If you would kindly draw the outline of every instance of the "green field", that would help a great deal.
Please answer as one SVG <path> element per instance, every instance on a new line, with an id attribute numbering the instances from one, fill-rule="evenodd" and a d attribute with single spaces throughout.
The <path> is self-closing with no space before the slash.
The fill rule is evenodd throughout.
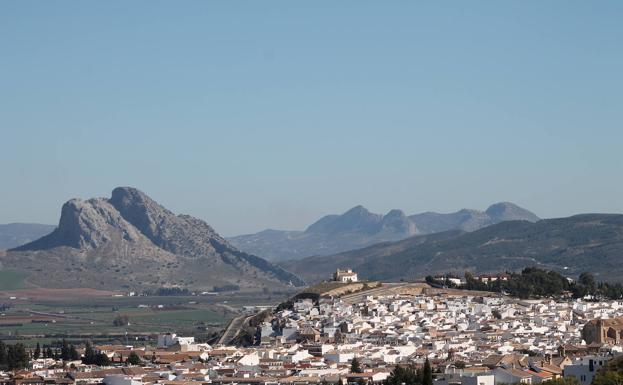
<path id="1" fill-rule="evenodd" d="M 0 340 L 19 341 L 33 347 L 38 342 L 44 344 L 64 338 L 79 343 L 89 340 L 100 343 L 112 343 L 153 344 L 156 335 L 165 332 L 173 332 L 183 335 L 194 336 L 200 340 L 207 340 L 224 328 L 229 320 L 239 315 L 244 305 L 275 305 L 291 295 L 290 293 L 222 293 L 212 296 L 149 296 L 117 297 L 113 296 L 54 298 L 31 298 L 21 294 L 14 301 L 8 297 L 0 300 L 0 304 L 4 303 L 10 307 L 0 313 Z M 113 327 L 113 320 L 120 315 L 128 316 L 130 325 Z M 14 287 L 24 279 L 24 275 L 19 275 L 12 272 L 6 276 L 11 277 Z"/>
<path id="2" fill-rule="evenodd" d="M 134 322 L 138 324 L 160 325 L 162 326 L 175 325 L 178 327 L 187 327 L 195 325 L 199 322 L 210 324 L 224 324 L 231 318 L 207 309 L 190 309 L 188 310 L 156 311 L 143 315 L 131 317 Z"/>
<path id="3" fill-rule="evenodd" d="M 232 316 L 229 311 L 211 306 L 197 305 L 196 306 L 170 309 L 162 309 L 127 307 L 122 307 L 114 310 L 109 307 L 94 307 L 62 309 L 43 306 L 16 306 L 4 312 L 0 319 L 0 336 L 29 335 L 48 335 L 111 334 L 136 333 L 156 333 L 166 331 L 184 332 L 189 333 L 194 331 L 203 326 L 218 328 L 226 324 Z M 130 325 L 124 326 L 113 326 L 113 320 L 121 314 L 129 317 Z M 42 313 L 53 313 L 59 315 L 53 318 Z M 50 322 L 33 322 L 32 320 L 48 320 Z"/>
<path id="4" fill-rule="evenodd" d="M 243 305 L 252 304 L 274 304 L 284 298 L 263 294 L 233 293 L 215 296 L 125 297 L 93 297 L 42 299 L 21 297 L 16 300 L 5 299 L 9 308 L 0 313 L 0 339 L 19 340 L 31 344 L 41 341 L 66 337 L 75 341 L 90 339 L 103 342 L 124 340 L 126 331 L 130 339 L 147 337 L 151 341 L 157 333 L 167 332 L 204 337 L 222 330 L 231 319 L 239 314 Z M 123 326 L 113 326 L 113 320 L 120 315 L 127 316 L 130 324 Z"/>
<path id="5" fill-rule="evenodd" d="M 24 280 L 28 277 L 27 273 L 8 270 L 0 271 L 0 290 L 13 290 L 22 289 L 24 286 Z"/>

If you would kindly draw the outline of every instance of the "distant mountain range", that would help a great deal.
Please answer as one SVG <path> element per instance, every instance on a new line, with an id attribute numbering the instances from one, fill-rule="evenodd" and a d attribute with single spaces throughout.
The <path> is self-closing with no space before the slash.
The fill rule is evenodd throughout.
<path id="1" fill-rule="evenodd" d="M 362 206 L 357 206 L 340 215 L 328 215 L 315 222 L 304 231 L 267 230 L 254 234 L 236 236 L 228 239 L 232 244 L 244 251 L 275 261 L 301 258 L 316 255 L 328 255 L 364 247 L 381 242 L 401 240 L 416 235 L 430 234 L 452 230 L 474 231 L 490 225 L 510 220 L 523 220 L 535 223 L 539 218 L 529 211 L 509 202 L 501 202 L 491 206 L 484 211 L 464 209 L 453 213 L 445 214 L 429 212 L 407 216 L 400 210 L 392 210 L 384 215 L 372 213 Z"/>
<path id="2" fill-rule="evenodd" d="M 574 277 L 583 272 L 594 272 L 599 280 L 623 282 L 623 214 L 584 214 L 566 218 L 541 220 L 535 223 L 527 221 L 508 221 L 496 224 L 471 232 L 456 230 L 426 235 L 414 236 L 401 241 L 381 243 L 365 248 L 327 256 L 317 256 L 282 262 L 283 267 L 311 283 L 327 279 L 336 268 L 350 267 L 360 274 L 360 278 L 396 281 L 401 279 L 410 280 L 421 278 L 429 274 L 453 272 L 460 274 L 467 270 L 480 273 L 516 270 L 529 266 L 553 269 Z"/>
<path id="3" fill-rule="evenodd" d="M 53 225 L 26 223 L 11 223 L 9 224 L 0 224 L 0 250 L 4 250 L 16 247 L 25 244 L 50 233 L 57 227 Z"/>
<path id="4" fill-rule="evenodd" d="M 121 187 L 113 190 L 111 198 L 73 199 L 63 205 L 59 225 L 48 235 L 34 241 L 10 250 L 0 258 L 0 266 L 5 269 L 30 272 L 29 282 L 42 287 L 84 287 L 108 289 L 129 289 L 138 290 L 172 286 L 210 290 L 216 286 L 235 285 L 243 289 L 271 288 L 305 284 L 302 280 L 279 267 L 259 257 L 240 251 L 219 235 L 205 222 L 187 215 L 176 215 L 160 205 L 139 190 L 128 187 Z"/>

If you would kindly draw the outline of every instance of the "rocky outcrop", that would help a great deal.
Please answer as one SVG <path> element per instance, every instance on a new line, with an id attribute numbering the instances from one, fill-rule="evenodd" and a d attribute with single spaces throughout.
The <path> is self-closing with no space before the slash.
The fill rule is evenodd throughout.
<path id="1" fill-rule="evenodd" d="M 50 234 L 32 242 L 14 249 L 15 251 L 38 250 L 44 250 L 63 246 L 85 250 L 97 249 L 106 243 L 118 238 L 131 242 L 137 242 L 141 236 L 140 232 L 125 220 L 115 208 L 105 198 L 96 198 L 87 200 L 71 199 L 62 206 L 61 215 L 58 227 Z"/>
<path id="2" fill-rule="evenodd" d="M 217 253 L 212 243 L 214 242 L 222 244 L 227 250 L 227 242 L 222 238 L 205 222 L 187 215 L 176 215 L 158 204 L 146 195 L 135 188 L 120 187 L 113 190 L 112 196 L 109 201 L 121 215 L 125 219 L 158 246 L 173 253 L 191 257 L 200 257 Z"/>
<path id="3" fill-rule="evenodd" d="M 4 265 L 19 268 L 36 258 L 42 261 L 49 259 L 56 264 L 62 255 L 66 256 L 65 264 L 79 265 L 83 277 L 94 272 L 84 270 L 97 268 L 107 270 L 113 265 L 115 273 L 121 273 L 118 265 L 132 266 L 133 279 L 123 285 L 133 287 L 138 284 L 159 285 L 175 285 L 210 289 L 214 286 L 227 284 L 243 287 L 265 287 L 273 285 L 303 285 L 303 281 L 279 267 L 263 259 L 236 249 L 203 221 L 188 215 L 177 215 L 168 210 L 137 189 L 128 187 L 115 188 L 110 199 L 100 198 L 86 200 L 72 199 L 63 205 L 59 226 L 50 234 L 32 242 L 14 249 L 3 259 Z M 106 287 L 108 282 L 126 281 L 117 277 L 108 277 L 103 273 L 100 277 L 98 288 Z"/>

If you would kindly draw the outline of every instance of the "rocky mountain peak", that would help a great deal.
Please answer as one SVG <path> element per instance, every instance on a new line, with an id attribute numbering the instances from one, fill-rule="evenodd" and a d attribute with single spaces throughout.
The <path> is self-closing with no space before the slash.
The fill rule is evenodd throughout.
<path id="1" fill-rule="evenodd" d="M 531 212 L 513 203 L 509 202 L 500 202 L 489 206 L 485 212 L 496 222 L 500 222 L 510 220 L 526 220 L 531 222 L 535 222 L 541 219 Z"/>
<path id="2" fill-rule="evenodd" d="M 392 209 L 386 214 L 385 214 L 384 218 L 407 217 L 403 210 L 397 209 Z"/>
<path id="3" fill-rule="evenodd" d="M 58 228 L 50 234 L 11 251 L 31 254 L 14 254 L 16 266 L 26 262 L 28 258 L 57 258 L 61 256 L 78 259 L 80 264 L 87 260 L 97 264 L 95 270 L 103 266 L 109 269 L 118 264 L 133 265 L 136 271 L 140 270 L 141 280 L 149 279 L 156 284 L 149 266 L 170 270 L 165 275 L 169 283 L 181 279 L 187 285 L 190 276 L 199 285 L 206 280 L 216 283 L 234 283 L 242 285 L 274 284 L 303 285 L 302 280 L 261 258 L 240 251 L 219 235 L 206 222 L 188 215 L 176 215 L 139 190 L 131 187 L 120 187 L 113 190 L 111 198 L 72 199 L 63 204 Z M 115 276 L 112 280 L 121 282 L 124 278 Z M 140 285 L 138 280 L 131 285 Z"/>
<path id="4" fill-rule="evenodd" d="M 346 216 L 353 216 L 358 215 L 356 216 L 369 215 L 370 211 L 362 205 L 357 205 L 348 210 L 344 213 L 341 215 Z"/>
<path id="5" fill-rule="evenodd" d="M 335 215 L 325 216 L 307 228 L 306 232 L 317 233 L 348 233 L 361 231 L 367 233 L 372 233 L 377 232 L 382 219 L 382 215 L 370 213 L 364 206 L 359 205 L 352 208 L 340 215 Z"/>
<path id="6" fill-rule="evenodd" d="M 417 228 L 415 223 L 409 219 L 405 213 L 401 210 L 397 209 L 391 209 L 387 214 L 383 216 L 380 226 L 382 232 L 390 232 L 398 234 L 402 237 L 405 237 L 417 234 Z"/>
<path id="7" fill-rule="evenodd" d="M 105 198 L 97 198 L 86 200 L 76 198 L 68 201 L 62 206 L 61 215 L 58 226 L 52 233 L 26 245 L 21 246 L 16 250 L 39 250 L 63 246 L 79 249 L 91 250 L 99 247 L 108 242 L 118 238 L 124 239 L 131 242 L 140 239 L 140 233 L 127 222 Z"/>
<path id="8" fill-rule="evenodd" d="M 132 224 L 153 241 L 160 236 L 160 226 L 167 217 L 174 216 L 174 214 L 157 203 L 138 189 L 129 187 L 118 187 L 113 190 L 109 203 L 114 206 L 125 219 Z"/>

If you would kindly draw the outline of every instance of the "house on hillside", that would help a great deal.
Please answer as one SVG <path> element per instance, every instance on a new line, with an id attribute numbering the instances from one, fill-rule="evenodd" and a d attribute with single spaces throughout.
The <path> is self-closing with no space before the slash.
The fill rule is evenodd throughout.
<path id="1" fill-rule="evenodd" d="M 358 278 L 357 273 L 353 272 L 352 269 L 339 269 L 339 267 L 334 275 L 334 281 L 338 282 L 347 283 L 357 282 Z"/>
<path id="2" fill-rule="evenodd" d="M 484 283 L 494 282 L 499 280 L 502 281 L 507 281 L 510 279 L 510 275 L 506 273 L 501 273 L 503 274 L 483 274 L 476 277 L 476 279 Z"/>

